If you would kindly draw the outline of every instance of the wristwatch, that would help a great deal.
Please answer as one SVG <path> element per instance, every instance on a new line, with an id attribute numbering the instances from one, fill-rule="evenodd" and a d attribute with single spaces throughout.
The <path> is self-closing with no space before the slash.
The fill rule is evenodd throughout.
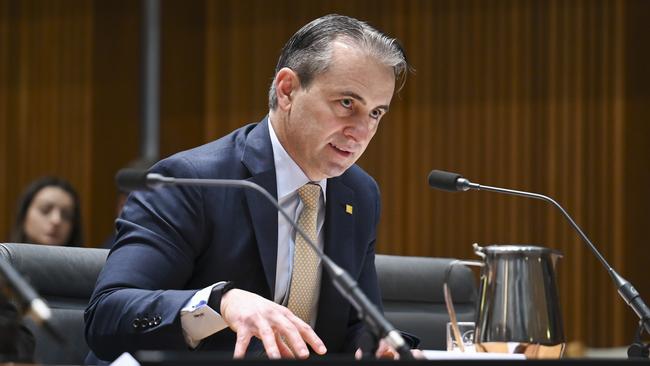
<path id="1" fill-rule="evenodd" d="M 221 300 L 224 294 L 230 290 L 234 288 L 234 282 L 230 281 L 222 282 L 217 284 L 212 288 L 210 296 L 208 300 L 208 306 L 218 313 L 220 314 L 220 310 Z"/>

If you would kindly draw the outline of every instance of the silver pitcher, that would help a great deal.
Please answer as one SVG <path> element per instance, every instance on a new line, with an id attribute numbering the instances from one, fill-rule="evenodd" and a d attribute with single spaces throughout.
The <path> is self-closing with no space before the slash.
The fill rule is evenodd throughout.
<path id="1" fill-rule="evenodd" d="M 463 264 L 481 265 L 480 283 L 475 325 L 476 325 L 474 340 L 477 351 L 482 352 L 515 353 L 525 354 L 527 358 L 560 358 L 565 348 L 565 338 L 559 304 L 555 274 L 555 266 L 557 259 L 562 257 L 560 252 L 550 249 L 536 246 L 504 245 L 481 247 L 474 243 L 475 253 L 481 257 L 484 261 L 462 261 Z M 448 308 L 453 309 L 449 303 Z"/>

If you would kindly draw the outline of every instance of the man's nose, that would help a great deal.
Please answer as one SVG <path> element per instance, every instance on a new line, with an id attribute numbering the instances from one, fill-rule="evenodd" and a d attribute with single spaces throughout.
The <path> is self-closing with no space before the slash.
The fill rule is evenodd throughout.
<path id="1" fill-rule="evenodd" d="M 353 139 L 358 142 L 366 141 L 372 132 L 373 120 L 368 117 L 364 118 L 359 118 L 354 120 L 344 131 L 345 135 Z"/>

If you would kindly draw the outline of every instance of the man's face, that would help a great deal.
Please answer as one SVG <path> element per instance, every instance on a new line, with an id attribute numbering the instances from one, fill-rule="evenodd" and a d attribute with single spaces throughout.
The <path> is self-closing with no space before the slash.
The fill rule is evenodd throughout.
<path id="1" fill-rule="evenodd" d="M 294 88 L 279 120 L 273 122 L 281 142 L 289 154 L 311 180 L 315 181 L 340 175 L 357 161 L 376 132 L 380 120 L 387 111 L 394 91 L 395 79 L 393 70 L 359 51 L 352 46 L 336 41 L 333 45 L 332 61 L 328 70 L 314 78 L 307 89 L 298 86 Z"/>

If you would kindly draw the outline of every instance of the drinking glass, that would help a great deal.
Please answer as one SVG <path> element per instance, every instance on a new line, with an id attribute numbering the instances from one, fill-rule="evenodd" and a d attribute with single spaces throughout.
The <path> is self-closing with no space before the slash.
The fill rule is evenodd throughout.
<path id="1" fill-rule="evenodd" d="M 476 352 L 474 344 L 474 340 L 475 322 L 457 322 L 460 334 L 461 339 L 464 347 L 465 352 L 469 352 L 473 353 Z M 453 334 L 452 327 L 452 323 L 448 321 L 446 328 L 447 351 L 454 352 L 462 352 Z"/>

